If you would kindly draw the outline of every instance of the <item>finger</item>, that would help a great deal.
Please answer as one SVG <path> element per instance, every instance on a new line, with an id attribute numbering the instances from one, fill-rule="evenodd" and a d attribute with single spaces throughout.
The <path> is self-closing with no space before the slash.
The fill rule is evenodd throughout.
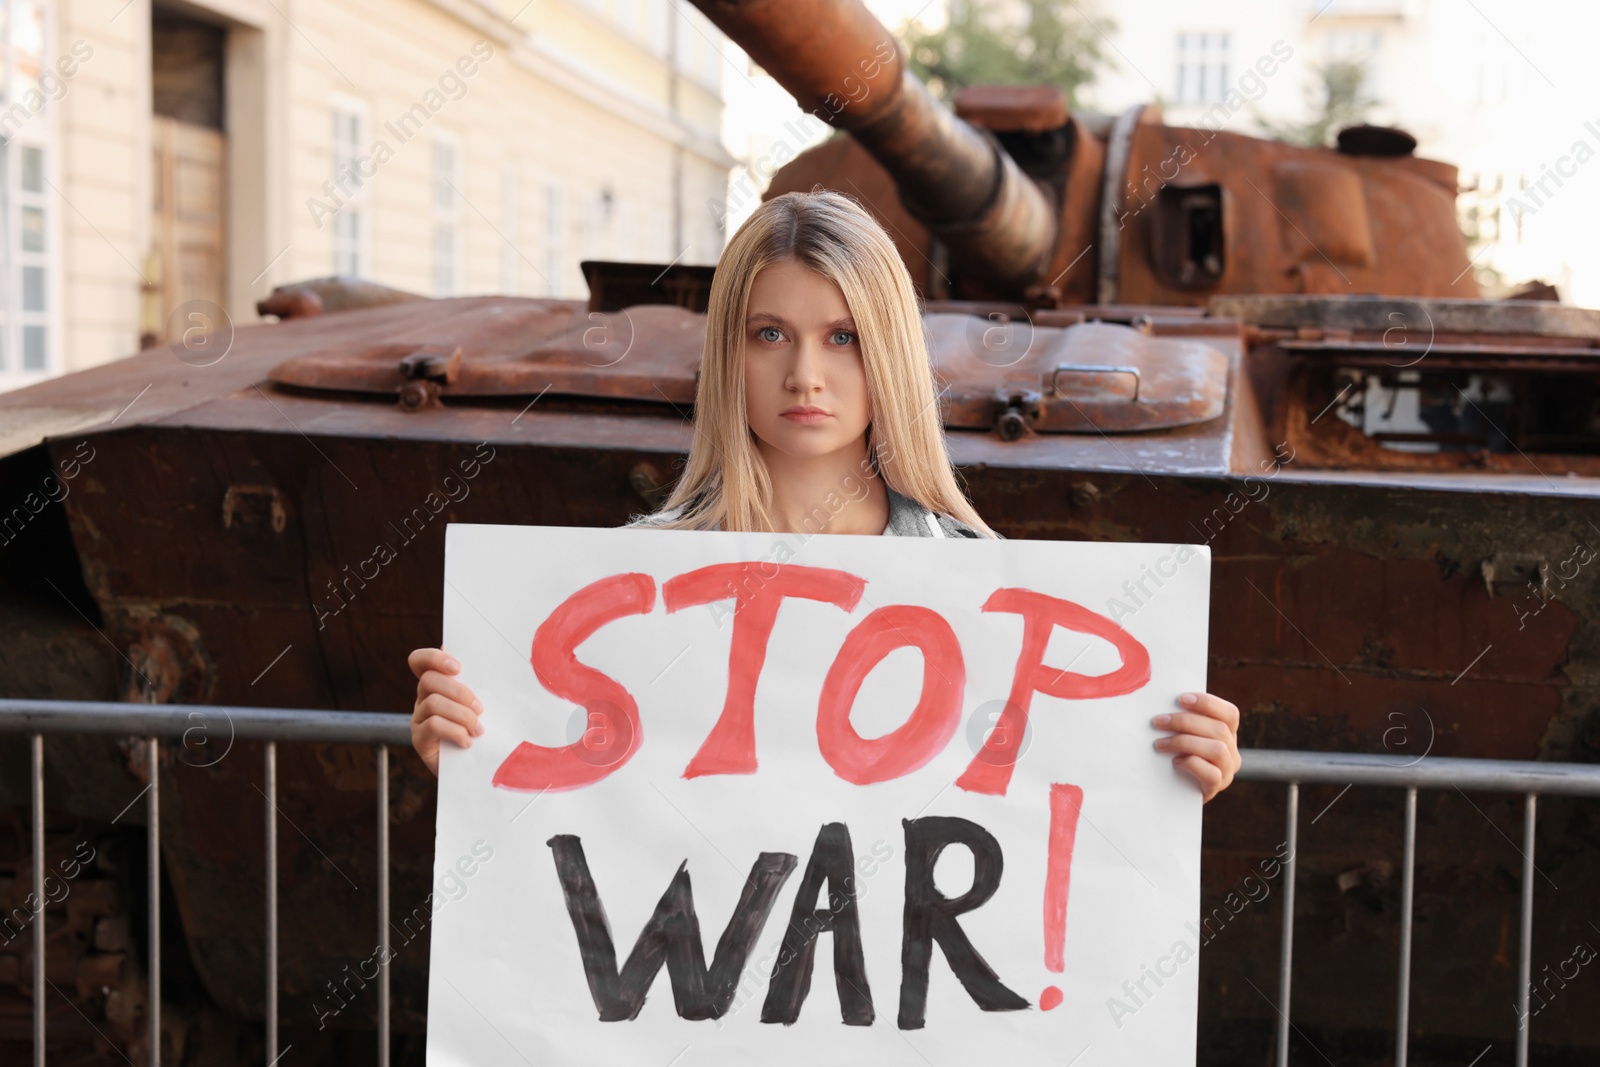
<path id="1" fill-rule="evenodd" d="M 413 747 L 426 768 L 437 777 L 438 752 L 439 745 L 436 739 L 422 736 L 414 727 L 412 739 Z"/>
<path id="2" fill-rule="evenodd" d="M 433 694 L 418 702 L 412 721 L 420 726 L 433 718 L 443 719 L 459 725 L 473 735 L 481 734 L 483 729 L 474 710 L 438 694 Z"/>
<path id="3" fill-rule="evenodd" d="M 1156 727 L 1179 733 L 1212 738 L 1226 742 L 1234 736 L 1233 730 L 1224 722 L 1212 717 L 1192 712 L 1179 712 L 1181 713 L 1157 715 L 1152 721 Z"/>
<path id="4" fill-rule="evenodd" d="M 1220 720 L 1236 730 L 1239 723 L 1239 711 L 1235 705 L 1214 695 L 1205 693 L 1183 693 L 1179 699 L 1179 704 L 1190 710 Z"/>
<path id="5" fill-rule="evenodd" d="M 1180 756 L 1174 760 L 1174 766 L 1192 775 L 1200 786 L 1204 800 L 1208 801 L 1219 792 L 1224 783 L 1222 772 L 1215 766 L 1197 756 Z"/>
<path id="6" fill-rule="evenodd" d="M 420 648 L 411 652 L 408 657 L 408 666 L 419 679 L 425 671 L 433 670 L 448 674 L 458 673 L 460 666 L 459 662 L 452 656 L 438 648 Z"/>
<path id="7" fill-rule="evenodd" d="M 451 676 L 430 669 L 419 678 L 419 700 L 431 694 L 439 694 L 455 702 L 479 712 L 483 711 L 481 702 L 466 684 Z"/>
<path id="8" fill-rule="evenodd" d="M 1195 755 L 1215 765 L 1219 770 L 1232 764 L 1232 748 L 1222 741 L 1185 734 L 1178 734 L 1157 739 L 1154 746 L 1159 750 L 1178 755 Z"/>
<path id="9" fill-rule="evenodd" d="M 434 739 L 435 746 L 440 741 L 448 741 L 462 748 L 471 747 L 472 740 L 465 727 L 457 723 L 436 716 L 427 720 L 418 726 L 418 731 L 426 737 Z"/>
<path id="10" fill-rule="evenodd" d="M 419 702 L 413 720 L 419 724 L 430 718 L 439 717 L 454 722 L 462 726 L 472 735 L 482 734 L 482 728 L 475 710 L 438 694 L 432 694 Z"/>

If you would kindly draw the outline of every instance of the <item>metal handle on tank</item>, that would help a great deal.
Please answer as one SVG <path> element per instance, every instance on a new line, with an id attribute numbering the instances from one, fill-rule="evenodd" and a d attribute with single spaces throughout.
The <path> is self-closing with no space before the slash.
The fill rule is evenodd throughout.
<path id="1" fill-rule="evenodd" d="M 1107 365 L 1072 364 L 1058 366 L 1052 375 L 1051 384 L 1052 393 L 1062 395 L 1059 379 L 1064 372 L 1075 373 L 1118 373 L 1132 375 L 1134 387 L 1130 402 L 1138 403 L 1141 382 L 1140 371 L 1135 367 L 1128 365 Z"/>

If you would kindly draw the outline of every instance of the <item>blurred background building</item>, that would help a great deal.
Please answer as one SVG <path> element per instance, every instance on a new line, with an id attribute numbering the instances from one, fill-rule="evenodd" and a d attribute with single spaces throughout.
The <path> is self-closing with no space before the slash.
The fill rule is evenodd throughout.
<path id="1" fill-rule="evenodd" d="M 531 295 L 583 295 L 580 258 L 714 262 L 723 237 L 707 201 L 720 202 L 732 160 L 720 137 L 724 64 L 716 33 L 693 8 L 666 0 L 224 0 L 169 4 L 138 0 L 4 3 L 4 246 L 9 263 L 0 278 L 0 390 L 125 356 L 145 342 L 215 325 L 221 313 L 242 324 L 257 321 L 254 302 L 283 281 L 340 273 L 437 296 L 495 291 Z"/>

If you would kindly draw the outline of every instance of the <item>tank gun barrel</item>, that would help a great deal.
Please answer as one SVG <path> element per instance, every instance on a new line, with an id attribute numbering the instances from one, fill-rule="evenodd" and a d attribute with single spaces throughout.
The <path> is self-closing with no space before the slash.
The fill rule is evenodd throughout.
<path id="1" fill-rule="evenodd" d="M 975 271 L 998 293 L 1017 295 L 1040 279 L 1055 248 L 1058 225 L 1051 198 L 1022 171 L 998 143 L 949 111 L 907 67 L 893 36 L 858 0 L 692 0 L 693 4 L 794 96 L 802 108 L 854 137 L 892 175 L 906 209 L 952 250 L 952 258 Z"/>

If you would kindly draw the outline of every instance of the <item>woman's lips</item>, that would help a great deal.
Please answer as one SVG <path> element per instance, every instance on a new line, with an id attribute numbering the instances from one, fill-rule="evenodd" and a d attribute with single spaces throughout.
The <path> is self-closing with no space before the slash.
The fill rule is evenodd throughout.
<path id="1" fill-rule="evenodd" d="M 819 408 L 809 407 L 793 407 L 780 412 L 780 417 L 795 423 L 804 424 L 812 424 L 831 417 L 828 413 Z"/>

